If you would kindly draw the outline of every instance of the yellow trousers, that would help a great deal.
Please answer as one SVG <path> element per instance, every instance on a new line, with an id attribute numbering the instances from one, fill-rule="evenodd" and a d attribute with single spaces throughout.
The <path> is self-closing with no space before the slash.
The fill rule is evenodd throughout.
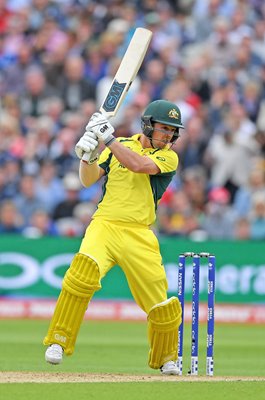
<path id="1" fill-rule="evenodd" d="M 132 294 L 137 304 L 148 314 L 150 309 L 157 304 L 167 300 L 167 283 L 166 276 L 160 252 L 158 241 L 155 235 L 148 227 L 137 225 L 129 225 L 122 223 L 107 222 L 97 218 L 90 224 L 82 241 L 79 252 L 87 255 L 94 259 L 98 265 L 101 279 L 106 275 L 111 268 L 117 264 L 121 267 L 125 275 Z"/>

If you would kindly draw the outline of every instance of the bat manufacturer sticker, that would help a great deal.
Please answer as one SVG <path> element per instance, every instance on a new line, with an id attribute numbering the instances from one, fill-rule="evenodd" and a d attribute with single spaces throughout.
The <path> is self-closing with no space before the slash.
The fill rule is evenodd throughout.
<path id="1" fill-rule="evenodd" d="M 126 84 L 127 83 L 120 83 L 116 80 L 114 80 L 114 81 L 106 99 L 105 99 L 104 103 L 102 107 L 106 112 L 110 112 L 114 111 L 118 103 L 125 88 Z"/>

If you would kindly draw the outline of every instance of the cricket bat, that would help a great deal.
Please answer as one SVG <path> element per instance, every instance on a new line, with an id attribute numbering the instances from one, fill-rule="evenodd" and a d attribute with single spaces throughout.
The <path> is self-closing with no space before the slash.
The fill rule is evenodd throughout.
<path id="1" fill-rule="evenodd" d="M 100 112 L 108 118 L 113 117 L 116 115 L 128 91 L 140 68 L 149 46 L 152 37 L 152 33 L 150 30 L 143 28 L 137 28 L 135 31 L 133 36 L 125 53 L 107 94 L 100 108 Z"/>
<path id="2" fill-rule="evenodd" d="M 140 68 L 151 40 L 152 34 L 150 30 L 143 28 L 137 28 L 135 31 L 133 36 L 125 53 L 107 94 L 99 110 L 104 115 L 108 118 L 113 117 L 116 115 L 128 91 Z M 91 153 L 87 153 L 83 159 L 90 160 Z"/>

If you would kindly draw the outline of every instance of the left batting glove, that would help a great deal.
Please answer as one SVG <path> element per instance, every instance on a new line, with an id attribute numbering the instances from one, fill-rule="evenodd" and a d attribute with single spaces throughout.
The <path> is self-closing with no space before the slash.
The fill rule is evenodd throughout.
<path id="1" fill-rule="evenodd" d="M 115 139 L 114 135 L 113 137 L 114 130 L 113 126 L 112 126 L 107 118 L 102 114 L 98 112 L 92 115 L 89 122 L 86 127 L 86 130 L 89 130 L 95 133 L 96 137 L 101 141 L 107 146 L 111 144 Z"/>

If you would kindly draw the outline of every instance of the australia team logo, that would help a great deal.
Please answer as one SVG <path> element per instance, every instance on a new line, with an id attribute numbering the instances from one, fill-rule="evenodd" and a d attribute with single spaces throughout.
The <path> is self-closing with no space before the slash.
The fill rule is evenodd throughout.
<path id="1" fill-rule="evenodd" d="M 179 119 L 179 115 L 178 111 L 174 108 L 170 110 L 168 114 L 168 115 L 170 118 Z"/>

